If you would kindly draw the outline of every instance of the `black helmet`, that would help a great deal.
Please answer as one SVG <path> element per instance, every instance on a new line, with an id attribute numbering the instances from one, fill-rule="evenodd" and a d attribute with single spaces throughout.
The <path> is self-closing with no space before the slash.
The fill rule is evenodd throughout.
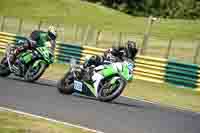
<path id="1" fill-rule="evenodd" d="M 136 42 L 132 41 L 129 40 L 126 44 L 125 49 L 126 49 L 125 52 L 126 50 L 125 54 L 126 52 L 126 57 L 132 60 L 134 59 L 138 51 L 136 44 Z"/>
<path id="2" fill-rule="evenodd" d="M 132 41 L 129 40 L 127 43 L 127 48 L 133 49 L 131 48 L 136 48 L 136 42 Z"/>

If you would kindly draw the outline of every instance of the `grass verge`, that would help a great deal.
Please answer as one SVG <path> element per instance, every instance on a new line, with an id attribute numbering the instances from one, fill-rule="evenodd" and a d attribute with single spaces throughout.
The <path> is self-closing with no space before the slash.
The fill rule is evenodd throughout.
<path id="1" fill-rule="evenodd" d="M 200 112 L 200 102 L 199 104 L 200 98 L 200 93 L 198 92 L 193 91 L 192 89 L 186 88 L 181 88 L 177 87 L 174 85 L 166 83 L 161 83 L 161 84 L 144 81 L 135 79 L 130 84 L 129 83 L 127 88 L 124 92 L 124 95 L 130 97 L 136 98 L 149 101 L 152 102 L 159 103 L 162 105 L 176 107 L 197 112 Z"/>
<path id="2" fill-rule="evenodd" d="M 21 115 L 14 113 L 0 110 L 0 132 L 3 133 L 90 133 L 90 132 L 83 129 L 76 128 L 60 124 L 54 123 L 44 120 L 36 118 L 28 117 L 30 116 Z"/>
<path id="3" fill-rule="evenodd" d="M 115 10 L 96 4 L 94 4 L 79 0 L 56 0 L 58 1 L 50 0 L 42 0 L 44 1 L 36 0 L 33 1 L 29 0 L 1 0 L 0 9 L 0 15 L 7 16 L 15 16 L 26 19 L 35 20 L 41 20 L 55 23 L 59 23 L 67 25 L 72 24 L 88 25 L 89 23 L 93 27 L 98 29 L 114 31 L 115 32 L 131 32 L 142 35 L 145 31 L 147 23 L 147 18 L 141 17 L 136 17 L 130 16 Z M 162 19 L 153 25 L 152 35 L 168 37 L 170 36 L 174 36 L 178 39 L 188 39 L 200 37 L 200 30 L 199 26 L 200 24 L 199 20 L 193 21 L 174 19 Z M 17 26 L 13 26 L 14 29 Z"/>
<path id="4" fill-rule="evenodd" d="M 63 75 L 64 77 L 64 75 L 68 70 L 68 65 L 62 64 L 55 64 L 57 63 L 50 65 L 49 67 L 42 76 L 42 78 L 47 79 L 57 80 L 61 78 Z"/>

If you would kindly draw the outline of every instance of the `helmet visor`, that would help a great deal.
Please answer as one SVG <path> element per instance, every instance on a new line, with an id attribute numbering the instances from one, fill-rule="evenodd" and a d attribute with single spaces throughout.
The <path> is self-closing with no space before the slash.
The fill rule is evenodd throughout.
<path id="1" fill-rule="evenodd" d="M 56 40 L 56 37 L 53 33 L 49 32 L 48 31 L 48 35 L 51 40 Z"/>

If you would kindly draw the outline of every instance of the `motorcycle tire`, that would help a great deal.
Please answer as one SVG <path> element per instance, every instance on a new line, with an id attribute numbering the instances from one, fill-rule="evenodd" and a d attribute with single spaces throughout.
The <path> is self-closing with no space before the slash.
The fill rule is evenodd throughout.
<path id="1" fill-rule="evenodd" d="M 45 71 L 47 67 L 47 64 L 43 63 L 45 62 L 40 62 L 39 64 L 40 68 L 39 69 L 35 75 L 31 75 L 32 67 L 32 65 L 30 65 L 24 77 L 25 80 L 29 82 L 33 82 L 39 79 L 41 76 Z"/>
<path id="2" fill-rule="evenodd" d="M 58 80 L 57 87 L 57 88 L 60 93 L 69 95 L 73 93 L 74 92 L 73 88 L 74 86 L 73 77 L 70 73 L 69 71 L 68 73 L 66 73 L 64 77 L 59 81 Z"/>
<path id="3" fill-rule="evenodd" d="M 10 71 L 8 67 L 8 64 L 5 64 L 6 60 L 5 62 L 6 58 L 5 57 L 1 60 L 0 69 L 0 75 L 1 77 L 5 77 L 9 76 L 11 72 Z"/>
<path id="4" fill-rule="evenodd" d="M 105 89 L 107 89 L 103 87 L 105 86 L 103 84 L 102 87 L 99 89 L 98 94 L 98 99 L 103 102 L 108 102 L 112 101 L 121 95 L 121 94 L 125 88 L 126 84 L 126 81 L 124 79 L 121 78 L 117 79 L 119 83 L 120 83 L 118 87 L 112 94 L 107 96 L 103 96 L 102 94 L 104 90 Z"/>

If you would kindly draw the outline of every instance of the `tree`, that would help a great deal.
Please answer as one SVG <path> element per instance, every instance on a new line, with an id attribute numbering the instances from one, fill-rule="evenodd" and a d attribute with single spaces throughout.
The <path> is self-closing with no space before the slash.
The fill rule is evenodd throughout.
<path id="1" fill-rule="evenodd" d="M 86 1 L 93 2 L 97 2 L 114 9 L 119 10 L 126 13 L 131 15 L 142 16 L 147 16 L 151 15 L 164 17 L 177 18 L 182 18 L 193 19 L 200 18 L 200 11 L 199 13 L 200 5 L 200 0 L 88 0 Z"/>

